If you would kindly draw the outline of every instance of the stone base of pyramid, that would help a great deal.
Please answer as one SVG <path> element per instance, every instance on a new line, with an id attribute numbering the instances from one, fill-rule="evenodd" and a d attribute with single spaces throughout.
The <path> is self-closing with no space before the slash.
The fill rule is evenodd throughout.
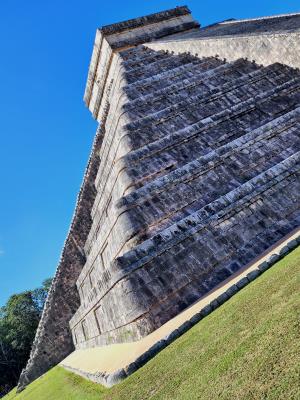
<path id="1" fill-rule="evenodd" d="M 252 262 L 211 291 L 205 296 L 171 320 L 149 335 L 140 340 L 135 342 L 115 344 L 104 346 L 77 350 L 72 353 L 59 364 L 66 369 L 95 382 L 110 387 L 124 379 L 141 367 L 163 349 L 201 320 L 208 315 L 268 269 L 300 244 L 300 229 L 297 229 L 271 247 Z"/>

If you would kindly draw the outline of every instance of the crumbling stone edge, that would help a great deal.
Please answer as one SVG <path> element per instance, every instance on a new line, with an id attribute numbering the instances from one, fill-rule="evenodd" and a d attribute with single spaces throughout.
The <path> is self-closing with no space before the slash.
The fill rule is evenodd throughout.
<path id="1" fill-rule="evenodd" d="M 274 253 L 265 261 L 259 264 L 257 268 L 251 271 L 244 277 L 230 287 L 188 320 L 186 321 L 179 327 L 157 342 L 134 361 L 127 366 L 112 373 L 99 372 L 95 373 L 89 373 L 85 371 L 62 364 L 64 363 L 59 364 L 64 368 L 94 382 L 99 383 L 106 387 L 111 387 L 120 382 L 143 366 L 162 350 L 186 332 L 196 324 L 232 297 L 251 282 L 266 271 L 289 253 L 300 245 L 300 235 L 282 247 L 278 253 Z"/>

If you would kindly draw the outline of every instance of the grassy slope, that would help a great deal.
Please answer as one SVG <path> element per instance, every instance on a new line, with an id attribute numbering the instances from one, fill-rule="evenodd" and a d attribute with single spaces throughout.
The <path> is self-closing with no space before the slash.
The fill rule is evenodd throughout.
<path id="1" fill-rule="evenodd" d="M 290 399 L 300 399 L 300 261 L 300 247 L 284 259 L 185 334 L 138 371 L 120 384 L 110 389 L 89 382 L 60 368 L 55 368 L 31 385 L 18 396 L 13 390 L 4 400 L 78 400 L 112 400 L 183 399 L 219 400 Z"/>

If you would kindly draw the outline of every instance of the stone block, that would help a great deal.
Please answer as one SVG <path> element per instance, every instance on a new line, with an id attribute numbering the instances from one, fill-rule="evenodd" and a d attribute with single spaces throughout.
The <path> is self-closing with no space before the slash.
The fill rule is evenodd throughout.
<path id="1" fill-rule="evenodd" d="M 274 254 L 272 255 L 271 255 L 268 261 L 271 265 L 275 264 L 277 262 L 281 259 L 281 256 L 278 254 Z"/>
<path id="2" fill-rule="evenodd" d="M 258 269 L 262 272 L 264 272 L 270 268 L 271 266 L 271 265 L 268 261 L 264 261 L 264 262 L 258 265 Z"/>
<path id="3" fill-rule="evenodd" d="M 127 376 L 131 375 L 133 373 L 137 370 L 138 370 L 139 367 L 138 366 L 135 362 L 130 363 L 127 367 L 124 368 L 124 369 Z"/>
<path id="4" fill-rule="evenodd" d="M 182 324 L 182 325 L 177 328 L 179 333 L 181 334 L 179 335 L 181 335 L 188 331 L 192 326 L 191 322 L 189 321 L 187 321 Z"/>
<path id="5" fill-rule="evenodd" d="M 216 299 L 214 300 L 211 302 L 210 301 L 210 306 L 212 310 L 212 311 L 218 308 L 220 304 L 219 304 L 217 300 Z"/>
<path id="6" fill-rule="evenodd" d="M 127 377 L 127 375 L 124 369 L 120 369 L 106 376 L 106 386 L 109 387 L 110 387 L 120 382 Z"/>
<path id="7" fill-rule="evenodd" d="M 247 278 L 250 282 L 256 279 L 261 273 L 262 272 L 258 269 L 256 269 L 252 271 L 247 274 Z"/>
<path id="8" fill-rule="evenodd" d="M 298 245 L 298 241 L 295 239 L 293 240 L 292 240 L 287 243 L 287 247 L 291 250 L 295 249 Z"/>
<path id="9" fill-rule="evenodd" d="M 206 305 L 200 312 L 200 313 L 203 317 L 203 318 L 210 314 L 213 310 L 213 309 L 210 304 Z"/>
<path id="10" fill-rule="evenodd" d="M 231 297 L 236 294 L 239 290 L 239 288 L 235 285 L 230 286 L 226 291 L 226 295 L 227 293 L 228 297 Z"/>
<path id="11" fill-rule="evenodd" d="M 243 278 L 239 280 L 236 284 L 236 286 L 240 289 L 241 289 L 247 285 L 248 285 L 249 281 L 247 277 L 243 277 Z"/>
<path id="12" fill-rule="evenodd" d="M 279 253 L 280 257 L 283 257 L 288 254 L 291 250 L 288 246 L 285 246 L 281 248 Z"/>
<path id="13" fill-rule="evenodd" d="M 220 305 L 221 305 L 226 302 L 229 298 L 228 294 L 225 292 L 223 293 L 216 298 L 216 299 L 219 304 Z"/>
<path id="14" fill-rule="evenodd" d="M 155 356 L 155 355 L 166 347 L 168 343 L 163 339 L 156 342 L 153 346 L 152 345 L 148 351 L 153 355 L 151 356 Z"/>
<path id="15" fill-rule="evenodd" d="M 203 319 L 203 314 L 202 316 L 201 312 L 196 313 L 190 320 L 189 320 L 192 325 L 192 326 L 196 324 L 201 320 Z"/>
<path id="16" fill-rule="evenodd" d="M 164 337 L 164 340 L 167 342 L 165 343 L 170 343 L 177 339 L 177 338 L 181 336 L 181 334 L 178 329 L 176 329 Z"/>

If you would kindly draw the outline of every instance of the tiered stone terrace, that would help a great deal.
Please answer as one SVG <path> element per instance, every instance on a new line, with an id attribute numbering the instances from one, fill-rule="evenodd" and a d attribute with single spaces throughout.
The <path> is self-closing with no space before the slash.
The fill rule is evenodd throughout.
<path id="1" fill-rule="evenodd" d="M 81 296 L 81 306 L 70 322 L 76 347 L 93 346 L 138 339 L 152 331 L 205 294 L 209 290 L 257 256 L 299 224 L 299 178 L 300 74 L 295 70 L 279 63 L 264 67 L 243 59 L 228 63 L 215 57 L 201 58 L 185 54 L 175 55 L 139 46 L 119 53 L 123 87 L 113 114 L 114 121 L 106 121 L 106 136 L 100 153 L 102 161 L 96 180 L 97 194 L 93 209 L 93 222 L 86 245 L 87 262 L 80 275 L 78 285 Z"/>
<path id="2" fill-rule="evenodd" d="M 289 65 L 280 64 L 279 47 L 268 34 L 274 35 L 274 29 L 284 31 L 285 38 L 298 33 L 299 15 L 270 18 L 263 20 L 226 22 L 199 30 L 199 24 L 193 20 L 188 9 L 181 7 L 161 13 L 104 27 L 97 32 L 85 96 L 85 102 L 101 127 L 83 186 L 89 195 L 84 207 L 77 209 L 54 285 L 48 299 L 29 363 L 21 378 L 20 388 L 72 352 L 71 331 L 76 349 L 137 340 L 149 334 L 192 304 L 300 225 L 299 199 L 300 137 L 300 72 L 292 67 L 297 65 L 297 55 L 293 55 Z M 244 59 L 254 35 L 264 35 L 271 44 L 252 55 L 260 62 L 270 58 L 264 65 Z M 242 49 L 234 39 L 228 47 L 217 42 L 224 37 L 232 39 L 242 33 L 247 44 Z M 227 61 L 215 55 L 211 42 L 232 55 Z M 183 52 L 188 45 L 200 49 L 197 55 Z M 65 313 L 58 310 L 63 301 L 72 303 Z M 73 254 L 79 257 L 80 262 L 72 262 Z M 80 298 L 79 308 L 75 281 Z"/>

